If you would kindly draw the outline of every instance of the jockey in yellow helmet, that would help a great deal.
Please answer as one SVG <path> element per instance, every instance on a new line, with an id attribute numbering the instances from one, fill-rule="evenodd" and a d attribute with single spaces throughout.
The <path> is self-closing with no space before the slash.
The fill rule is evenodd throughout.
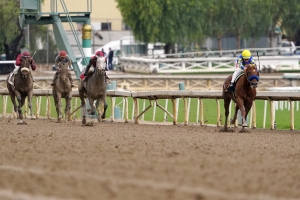
<path id="1" fill-rule="evenodd" d="M 232 76 L 231 82 L 229 87 L 227 89 L 228 92 L 234 92 L 235 88 L 235 84 L 234 82 L 237 77 L 245 70 L 245 65 L 248 64 L 255 64 L 253 57 L 251 56 L 251 52 L 248 50 L 244 50 L 241 55 L 237 58 L 236 63 L 236 69 Z"/>

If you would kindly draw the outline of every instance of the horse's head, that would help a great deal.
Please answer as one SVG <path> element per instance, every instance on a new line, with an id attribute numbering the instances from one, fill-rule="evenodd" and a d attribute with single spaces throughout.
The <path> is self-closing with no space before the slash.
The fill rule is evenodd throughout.
<path id="1" fill-rule="evenodd" d="M 250 84 L 250 85 L 252 88 L 256 88 L 258 87 L 259 75 L 259 70 L 258 72 L 256 64 L 248 64 L 244 67 L 246 67 L 245 76 L 246 74 L 247 79 Z"/>
<path id="2" fill-rule="evenodd" d="M 101 73 L 99 74 L 105 73 L 106 66 L 106 62 L 104 57 L 98 57 L 97 59 L 96 66 L 97 74 Z"/>
<path id="3" fill-rule="evenodd" d="M 68 80 L 69 71 L 68 66 L 69 68 L 69 63 L 67 62 L 62 62 L 64 61 L 58 63 L 59 66 L 58 66 L 60 70 L 60 79 L 62 79 L 64 81 Z"/>
<path id="4" fill-rule="evenodd" d="M 29 57 L 22 57 L 21 60 L 21 66 L 20 68 L 21 74 L 26 76 L 27 75 L 30 73 L 31 73 L 30 68 L 31 62 L 30 64 L 31 60 Z"/>

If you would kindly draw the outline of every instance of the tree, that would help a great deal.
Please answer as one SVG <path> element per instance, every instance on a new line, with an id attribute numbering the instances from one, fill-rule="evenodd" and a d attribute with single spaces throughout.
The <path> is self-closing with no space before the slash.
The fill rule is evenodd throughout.
<path id="1" fill-rule="evenodd" d="M 178 42 L 182 43 L 187 42 L 196 41 L 203 36 L 202 28 L 203 20 L 202 15 L 204 8 L 202 5 L 204 1 L 194 0 L 116 0 L 125 23 L 132 28 L 135 39 L 142 42 L 149 43 L 162 42 L 170 45 Z"/>
<path id="2" fill-rule="evenodd" d="M 17 0 L 0 0 L 0 22 L 1 20 L 0 27 L 0 52 L 5 52 L 6 56 L 7 59 L 10 60 L 15 59 L 20 52 L 21 47 L 25 46 L 24 45 L 23 40 L 24 36 L 23 31 L 20 26 L 18 22 L 19 10 L 19 1 Z"/>
<path id="3" fill-rule="evenodd" d="M 22 48 L 29 48 L 25 46 L 25 34 L 24 30 L 20 26 L 18 18 L 20 14 L 20 0 L 0 0 L 0 22 L 1 20 L 0 27 L 0 54 L 4 52 L 7 60 L 14 60 L 21 51 Z M 44 47 L 49 44 L 49 48 L 51 52 L 54 52 L 57 48 L 54 42 L 53 37 L 49 37 L 49 41 L 50 42 L 46 43 L 47 39 L 46 40 L 47 34 L 47 27 L 39 25 L 30 25 L 29 31 L 30 38 L 30 49 L 29 49 L 31 53 L 37 50 L 39 45 L 42 44 Z M 13 65 L 5 65 L 7 66 L 2 65 L 1 68 L 2 69 L 0 73 L 9 73 L 13 67 Z M 43 60 L 36 59 L 38 62 Z M 39 57 L 42 58 L 42 56 Z"/>

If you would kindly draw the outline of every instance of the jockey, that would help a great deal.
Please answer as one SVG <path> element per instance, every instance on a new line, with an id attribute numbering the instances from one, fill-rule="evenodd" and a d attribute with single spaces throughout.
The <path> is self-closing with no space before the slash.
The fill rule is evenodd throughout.
<path id="1" fill-rule="evenodd" d="M 97 51 L 95 55 L 96 56 L 91 57 L 89 62 L 87 66 L 86 67 L 84 75 L 85 79 L 84 77 L 84 82 L 86 82 L 89 76 L 89 73 L 88 72 L 91 66 L 97 67 L 96 66 L 96 64 L 98 57 L 104 57 L 104 55 L 102 51 Z M 105 70 L 107 71 L 107 65 L 105 64 L 105 66 L 106 66 Z M 105 73 L 106 79 L 109 79 L 106 74 Z M 105 57 L 105 62 L 106 63 L 107 62 Z"/>
<path id="2" fill-rule="evenodd" d="M 18 55 L 16 59 L 15 68 L 13 71 L 13 75 L 11 76 L 11 80 L 12 84 L 14 82 L 14 78 L 15 76 L 18 72 L 20 68 L 22 61 L 22 60 L 20 59 L 29 57 L 30 59 L 31 68 L 34 72 L 36 70 L 36 66 L 34 61 L 29 52 L 27 51 L 23 52 L 23 53 Z M 34 83 L 34 78 L 33 81 Z M 32 74 L 31 75 L 32 77 Z"/>
<path id="3" fill-rule="evenodd" d="M 56 56 L 55 61 L 55 65 L 58 69 L 56 73 L 55 74 L 55 75 L 51 84 L 51 86 L 54 86 L 55 85 L 55 81 L 58 77 L 59 73 L 60 73 L 59 62 L 68 63 L 69 75 L 69 79 L 71 83 L 71 87 L 74 87 L 73 80 L 70 72 L 71 66 L 71 61 L 69 57 L 66 53 L 65 51 L 60 51 L 60 53 Z"/>
<path id="4" fill-rule="evenodd" d="M 236 69 L 232 76 L 231 82 L 229 87 L 227 89 L 228 92 L 234 92 L 235 88 L 235 84 L 234 82 L 237 77 L 245 70 L 246 70 L 245 65 L 248 64 L 255 64 L 253 57 L 251 56 L 251 52 L 248 50 L 244 50 L 241 55 L 237 58 L 236 63 Z"/>

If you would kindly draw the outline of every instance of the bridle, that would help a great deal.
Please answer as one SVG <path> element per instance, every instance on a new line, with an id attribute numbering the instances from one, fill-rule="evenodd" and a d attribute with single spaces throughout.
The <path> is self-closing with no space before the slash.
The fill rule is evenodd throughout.
<path id="1" fill-rule="evenodd" d="M 23 59 L 21 65 L 20 70 L 23 75 L 29 75 L 27 74 L 31 73 L 30 68 L 29 69 L 30 64 L 29 60 L 25 59 L 30 57 L 25 56 L 27 57 L 23 57 L 21 58 L 26 60 L 23 61 Z M 28 67 L 23 65 L 28 63 L 29 64 Z"/>
<path id="2" fill-rule="evenodd" d="M 248 82 L 250 83 L 251 87 L 252 87 L 256 88 L 257 86 L 258 81 L 259 83 L 259 75 L 252 75 L 248 72 L 246 71 L 245 75 Z M 257 82 L 254 82 L 251 80 L 255 79 Z M 250 70 L 252 70 L 251 68 Z M 248 68 L 247 69 L 248 71 Z"/>
<path id="3" fill-rule="evenodd" d="M 106 70 L 105 71 L 105 67 L 101 69 L 100 70 L 100 66 L 98 66 L 98 61 L 97 59 L 96 64 L 97 75 L 100 75 L 105 74 Z M 100 63 L 99 65 L 105 64 L 105 61 L 104 63 Z"/>

